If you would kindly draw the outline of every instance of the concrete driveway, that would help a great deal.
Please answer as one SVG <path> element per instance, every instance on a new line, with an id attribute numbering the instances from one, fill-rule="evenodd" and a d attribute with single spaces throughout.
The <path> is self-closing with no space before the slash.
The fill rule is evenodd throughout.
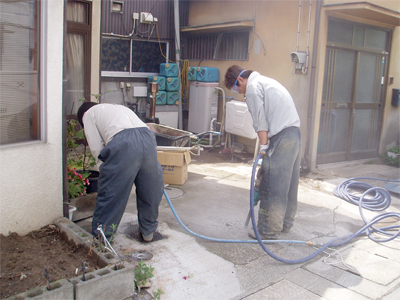
<path id="1" fill-rule="evenodd" d="M 386 243 L 376 243 L 365 237 L 358 238 L 339 248 L 327 249 L 321 254 L 303 263 L 291 264 L 280 262 L 268 255 L 258 244 L 240 243 L 227 243 L 211 241 L 190 234 L 179 224 L 165 198 L 160 206 L 158 231 L 168 238 L 146 244 L 128 238 L 123 234 L 127 226 L 137 223 L 135 197 L 133 191 L 115 240 L 115 250 L 125 253 L 145 251 L 153 255 L 152 259 L 145 262 L 155 268 L 150 294 L 160 288 L 164 293 L 160 298 L 164 300 L 262 299 L 400 299 L 400 238 Z M 184 225 L 199 235 L 220 239 L 250 240 L 244 225 L 249 209 L 249 192 L 252 164 L 232 161 L 219 155 L 217 149 L 210 152 L 205 151 L 199 156 L 192 156 L 192 162 L 189 166 L 189 180 L 182 186 L 169 186 L 166 190 L 177 213 Z M 400 169 L 383 165 L 358 162 L 320 166 L 317 171 L 302 177 L 299 189 L 299 204 L 295 224 L 291 231 L 283 236 L 284 240 L 311 241 L 315 244 L 323 244 L 334 238 L 354 233 L 364 225 L 358 207 L 333 195 L 333 188 L 346 179 L 361 176 L 396 179 L 400 179 Z M 274 254 L 285 259 L 294 260 L 306 257 L 316 251 L 318 247 L 301 244 L 276 243 L 265 245 Z M 392 193 L 392 205 L 385 211 L 400 212 L 400 201 L 398 195 Z M 399 223 L 397 218 L 385 219 L 385 225 Z M 365 210 L 365 218 L 370 219 L 378 214 Z M 375 185 L 384 186 L 386 182 L 374 181 Z"/>

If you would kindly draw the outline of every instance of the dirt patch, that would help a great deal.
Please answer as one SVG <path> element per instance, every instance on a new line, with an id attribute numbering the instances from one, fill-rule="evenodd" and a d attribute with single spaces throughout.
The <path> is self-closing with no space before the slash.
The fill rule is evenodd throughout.
<path id="1" fill-rule="evenodd" d="M 99 269 L 96 257 L 89 254 L 87 249 L 80 246 L 71 245 L 63 239 L 58 227 L 54 225 L 49 225 L 23 236 L 13 233 L 8 236 L 0 235 L 0 255 L 1 259 L 0 290 L 0 298 L 4 299 L 42 285 L 46 285 L 47 281 L 45 275 L 47 269 L 50 282 L 53 282 L 63 278 L 69 279 L 77 276 L 82 275 L 82 263 L 84 263 L 86 273 Z"/>

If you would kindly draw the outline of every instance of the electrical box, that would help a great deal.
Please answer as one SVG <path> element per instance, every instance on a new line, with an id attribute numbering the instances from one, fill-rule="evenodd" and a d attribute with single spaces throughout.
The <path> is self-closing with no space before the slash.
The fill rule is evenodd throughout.
<path id="1" fill-rule="evenodd" d="M 392 105 L 395 106 L 399 106 L 400 104 L 400 89 L 393 89 L 392 92 Z"/>
<path id="2" fill-rule="evenodd" d="M 291 55 L 291 61 L 295 63 L 295 67 L 296 73 L 300 73 L 303 69 L 304 65 L 306 62 L 307 53 L 305 52 L 297 51 L 299 52 L 292 52 Z"/>
<path id="3" fill-rule="evenodd" d="M 140 23 L 150 23 L 157 22 L 158 20 L 158 19 L 154 17 L 151 13 L 147 12 L 141 12 L 140 15 Z"/>
<path id="4" fill-rule="evenodd" d="M 115 0 L 111 0 L 110 3 L 110 11 L 113 13 L 123 13 L 123 6 L 124 2 L 122 1 Z"/>
<path id="5" fill-rule="evenodd" d="M 147 87 L 145 86 L 133 86 L 133 96 L 136 97 L 147 97 Z"/>

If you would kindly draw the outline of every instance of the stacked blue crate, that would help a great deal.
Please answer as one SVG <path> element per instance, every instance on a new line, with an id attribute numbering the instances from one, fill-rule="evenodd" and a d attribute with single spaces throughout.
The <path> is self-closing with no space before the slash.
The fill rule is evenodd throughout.
<path id="1" fill-rule="evenodd" d="M 197 81 L 206 82 L 218 82 L 219 80 L 219 70 L 218 68 L 206 67 L 198 67 L 197 70 L 197 77 L 196 75 Z"/>
<path id="2" fill-rule="evenodd" d="M 167 92 L 165 91 L 159 91 L 157 95 L 156 96 L 156 103 L 154 104 L 159 105 L 165 105 L 167 100 Z M 150 93 L 148 93 L 148 103 L 150 103 L 151 97 L 150 98 Z"/>
<path id="3" fill-rule="evenodd" d="M 197 79 L 197 67 L 189 67 L 188 70 L 188 80 L 191 81 L 196 81 Z"/>
<path id="4" fill-rule="evenodd" d="M 166 80 L 165 86 L 165 90 L 167 94 L 166 97 L 166 104 L 169 105 L 175 105 L 179 104 L 179 92 L 180 86 L 179 69 L 178 64 L 174 63 L 164 63 L 160 64 L 160 76 L 165 76 Z"/>
<path id="5" fill-rule="evenodd" d="M 159 91 L 157 95 L 156 96 L 156 105 L 165 105 L 166 103 L 166 90 L 165 92 L 166 86 L 166 78 L 162 76 L 149 76 L 147 80 L 148 91 L 151 82 L 155 82 L 158 83 L 159 89 Z M 150 103 L 150 93 L 148 93 L 148 103 Z"/>
<path id="6" fill-rule="evenodd" d="M 166 87 L 166 78 L 163 76 L 149 76 L 147 80 L 148 89 L 151 82 L 157 82 L 159 86 L 159 91 L 164 91 Z"/>
<path id="7" fill-rule="evenodd" d="M 177 77 L 168 77 L 166 81 L 166 91 L 169 92 L 174 92 L 179 91 L 180 85 L 180 79 Z"/>
<path id="8" fill-rule="evenodd" d="M 179 103 L 179 92 L 167 92 L 166 99 L 167 97 L 166 101 L 166 104 L 169 105 L 178 105 Z"/>
<path id="9" fill-rule="evenodd" d="M 178 65 L 175 63 L 161 63 L 160 66 L 160 76 L 169 77 L 177 77 L 179 73 Z"/>

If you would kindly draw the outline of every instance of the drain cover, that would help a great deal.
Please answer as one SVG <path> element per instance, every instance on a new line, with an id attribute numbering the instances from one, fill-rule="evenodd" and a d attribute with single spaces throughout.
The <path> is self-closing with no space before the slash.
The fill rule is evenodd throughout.
<path id="1" fill-rule="evenodd" d="M 184 191 L 181 190 L 181 189 L 174 187 L 169 186 L 165 187 L 165 190 L 168 195 L 169 198 L 172 199 L 178 198 L 184 195 Z M 163 194 L 163 199 L 165 199 L 165 197 Z"/>
<path id="2" fill-rule="evenodd" d="M 154 256 L 150 253 L 145 251 L 141 251 L 139 252 L 134 252 L 129 255 L 129 256 L 131 259 L 140 261 L 141 260 L 149 260 Z"/>
<path id="3" fill-rule="evenodd" d="M 142 243 L 148 243 L 143 240 L 142 236 L 139 231 L 139 226 L 140 225 L 131 223 L 132 224 L 129 224 L 124 232 L 124 233 L 127 237 L 138 241 Z M 168 239 L 166 238 L 168 237 L 163 235 L 157 231 L 155 231 L 153 235 L 153 242 L 164 239 Z"/>

